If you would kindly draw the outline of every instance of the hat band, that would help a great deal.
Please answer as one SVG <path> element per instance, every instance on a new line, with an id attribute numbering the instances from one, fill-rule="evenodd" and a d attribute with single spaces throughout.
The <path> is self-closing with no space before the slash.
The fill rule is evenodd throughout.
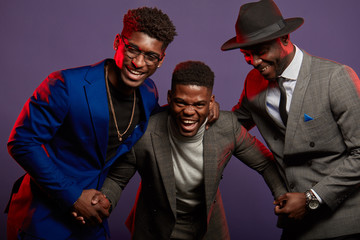
<path id="1" fill-rule="evenodd" d="M 247 40 L 257 40 L 268 36 L 280 30 L 285 27 L 285 23 L 283 19 L 281 19 L 281 20 L 260 30 L 247 34 Z M 243 40 L 243 37 L 238 35 L 237 36 L 237 41 L 240 42 Z"/>

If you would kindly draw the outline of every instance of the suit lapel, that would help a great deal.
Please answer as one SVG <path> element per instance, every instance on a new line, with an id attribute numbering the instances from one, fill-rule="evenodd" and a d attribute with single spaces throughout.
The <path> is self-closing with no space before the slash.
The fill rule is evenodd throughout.
<path id="1" fill-rule="evenodd" d="M 168 135 L 167 122 L 168 114 L 163 114 L 163 116 L 159 122 L 156 125 L 155 131 L 151 133 L 151 138 L 156 159 L 159 169 L 160 173 L 170 205 L 173 212 L 174 216 L 176 216 L 176 189 L 172 158 L 171 151 L 171 147 Z"/>
<path id="2" fill-rule="evenodd" d="M 260 109 L 259 110 L 260 113 L 265 113 L 267 114 L 263 114 L 263 117 L 267 119 L 265 120 L 272 123 L 272 124 L 277 126 L 281 132 L 285 135 L 285 128 L 282 123 L 279 122 L 274 120 L 274 119 L 270 114 L 267 107 L 266 106 L 266 99 L 268 90 L 267 89 L 265 90 L 258 95 L 260 96 L 256 99 L 260 102 L 257 103 Z M 268 87 L 269 89 L 271 86 L 271 84 L 269 84 Z M 267 81 L 266 79 L 265 81 Z"/>
<path id="3" fill-rule="evenodd" d="M 218 178 L 217 177 L 217 162 L 218 150 L 216 146 L 216 140 L 213 128 L 210 127 L 209 129 L 205 131 L 203 143 L 203 147 L 204 151 L 203 150 L 204 172 L 204 179 L 205 197 L 207 213 L 208 214 L 214 200 L 212 199 L 216 192 L 218 183 L 217 182 Z"/>
<path id="4" fill-rule="evenodd" d="M 108 105 L 107 94 L 105 86 L 104 65 L 105 61 L 103 61 L 98 64 L 91 67 L 85 77 L 85 79 L 89 84 L 85 85 L 84 88 L 94 129 L 96 136 L 97 142 L 99 146 L 104 162 L 105 160 L 106 150 L 108 141 L 109 115 Z"/>
<path id="5" fill-rule="evenodd" d="M 304 96 L 308 87 L 309 82 L 311 78 L 310 70 L 311 68 L 311 56 L 304 51 L 303 60 L 298 78 L 296 84 L 292 98 L 291 103 L 288 119 L 285 140 L 284 155 L 286 151 L 290 151 L 293 144 L 295 133 L 298 126 L 299 122 L 304 120 L 301 116 Z"/>

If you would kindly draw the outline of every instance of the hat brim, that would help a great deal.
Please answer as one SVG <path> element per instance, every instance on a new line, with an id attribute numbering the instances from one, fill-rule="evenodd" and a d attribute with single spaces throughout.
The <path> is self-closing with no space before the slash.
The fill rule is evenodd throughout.
<path id="1" fill-rule="evenodd" d="M 304 23 L 304 19 L 302 18 L 289 18 L 284 20 L 285 22 L 285 27 L 279 31 L 272 34 L 263 38 L 258 39 L 250 41 L 246 40 L 246 39 L 242 42 L 238 42 L 236 37 L 234 37 L 227 41 L 221 46 L 221 50 L 225 51 L 234 49 L 239 48 L 243 48 L 258 44 L 264 42 L 272 40 L 285 35 L 294 31 L 298 28 Z"/>

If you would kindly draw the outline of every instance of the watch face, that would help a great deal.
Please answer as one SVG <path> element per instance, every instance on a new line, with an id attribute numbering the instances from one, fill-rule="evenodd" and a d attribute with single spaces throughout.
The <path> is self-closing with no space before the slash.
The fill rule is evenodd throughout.
<path id="1" fill-rule="evenodd" d="M 309 203 L 309 208 L 313 210 L 317 209 L 319 206 L 319 202 L 316 200 L 311 200 Z"/>

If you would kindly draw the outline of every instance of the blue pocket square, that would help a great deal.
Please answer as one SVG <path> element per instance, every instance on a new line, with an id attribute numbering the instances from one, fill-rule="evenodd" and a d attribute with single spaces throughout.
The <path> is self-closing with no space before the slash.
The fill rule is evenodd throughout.
<path id="1" fill-rule="evenodd" d="M 306 114 L 304 114 L 304 122 L 307 122 L 313 120 L 313 118 Z"/>

